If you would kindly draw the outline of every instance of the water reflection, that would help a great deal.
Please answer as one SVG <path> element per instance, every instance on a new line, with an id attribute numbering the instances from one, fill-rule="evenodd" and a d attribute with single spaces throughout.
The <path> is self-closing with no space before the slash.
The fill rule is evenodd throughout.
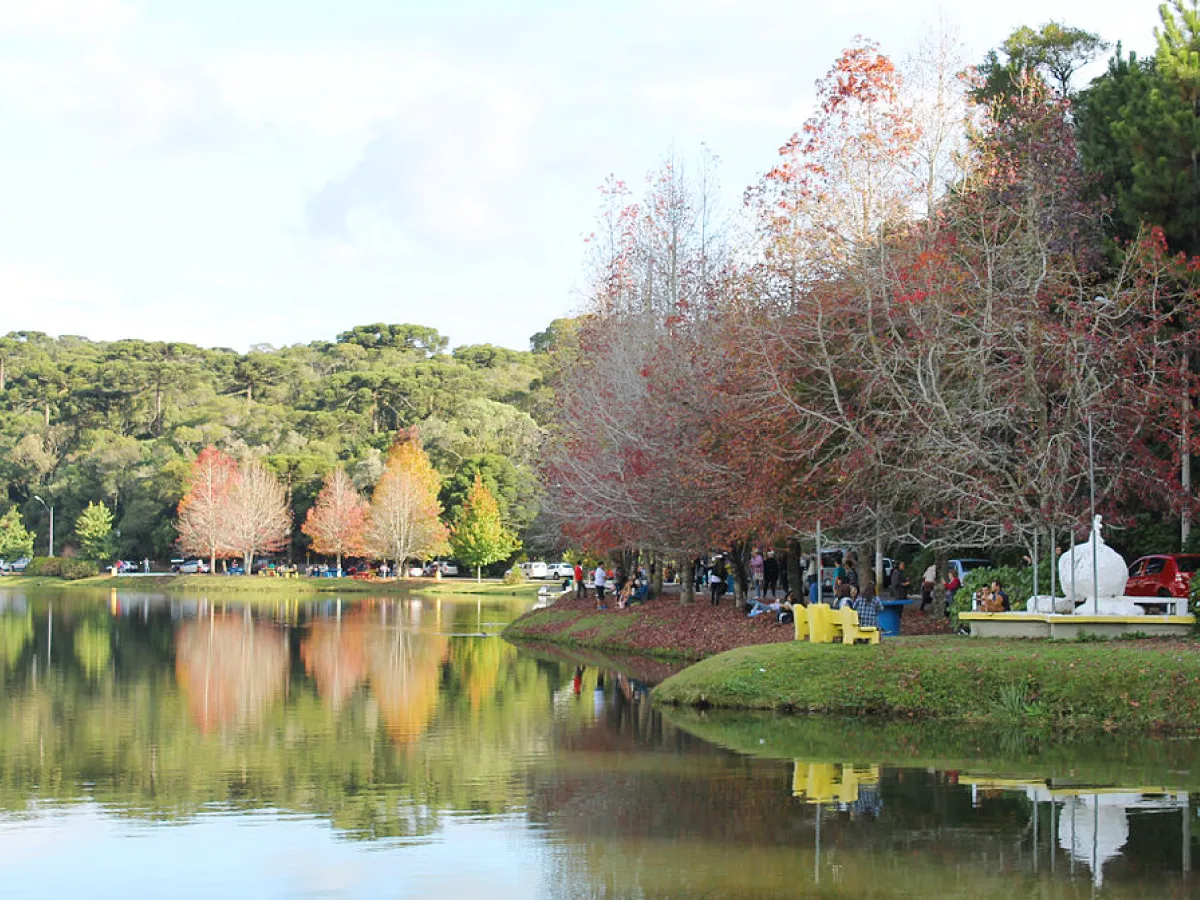
<path id="1" fill-rule="evenodd" d="M 347 876 L 323 892 L 333 896 L 755 897 L 790 896 L 855 897 L 1184 897 L 1197 889 L 1191 870 L 1194 772 L 1200 773 L 1200 752 L 1192 742 L 1145 739 L 1065 743 L 1043 735 L 756 716 L 717 716 L 655 709 L 648 689 L 665 664 L 547 648 L 522 649 L 489 636 L 521 606 L 476 598 L 373 598 L 358 602 L 293 597 L 270 602 L 132 595 L 5 594 L 0 587 L 0 843 L 7 897 L 79 896 L 97 884 L 127 896 L 159 896 L 165 872 L 183 895 L 278 896 L 311 892 L 333 871 Z M 289 890 L 261 881 L 262 862 L 244 848 L 284 847 L 269 857 Z M 222 859 L 221 867 L 199 867 L 197 856 Z"/>

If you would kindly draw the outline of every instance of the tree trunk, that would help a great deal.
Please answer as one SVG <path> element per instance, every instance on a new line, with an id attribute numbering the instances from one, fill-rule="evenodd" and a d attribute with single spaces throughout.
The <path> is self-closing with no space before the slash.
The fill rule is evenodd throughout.
<path id="1" fill-rule="evenodd" d="M 786 558 L 785 562 L 788 582 L 788 589 L 792 592 L 794 600 L 799 601 L 808 599 L 805 591 L 803 582 L 804 578 L 800 565 L 802 555 L 801 544 L 798 538 L 789 537 L 786 546 Z"/>
<path id="2" fill-rule="evenodd" d="M 680 600 L 681 605 L 687 605 L 694 603 L 694 561 L 689 555 L 681 565 L 680 574 L 681 591 Z"/>
<path id="3" fill-rule="evenodd" d="M 734 582 L 733 602 L 736 607 L 744 603 L 748 594 L 749 580 L 745 557 L 745 551 L 746 545 L 745 541 L 734 541 L 731 548 L 731 561 L 733 566 Z"/>
<path id="4" fill-rule="evenodd" d="M 244 573 L 249 574 L 251 571 L 253 558 L 254 554 L 252 550 L 248 550 L 243 553 Z"/>
<path id="5" fill-rule="evenodd" d="M 945 615 L 948 600 L 944 584 L 948 577 L 948 551 L 940 550 L 935 555 L 935 562 L 936 566 L 935 573 L 934 600 L 932 608 L 935 614 Z"/>
<path id="6" fill-rule="evenodd" d="M 476 568 L 477 574 L 477 584 L 481 584 L 481 566 L 477 564 Z"/>
<path id="7" fill-rule="evenodd" d="M 339 552 L 336 557 L 336 576 L 340 577 L 342 573 L 342 554 Z"/>
<path id="8" fill-rule="evenodd" d="M 663 589 L 663 580 L 664 560 L 661 554 L 656 553 L 651 555 L 651 573 L 649 589 L 649 594 L 651 598 L 656 598 L 662 595 Z"/>
<path id="9" fill-rule="evenodd" d="M 215 552 L 215 548 L 210 551 L 210 561 L 209 574 L 216 574 Z"/>

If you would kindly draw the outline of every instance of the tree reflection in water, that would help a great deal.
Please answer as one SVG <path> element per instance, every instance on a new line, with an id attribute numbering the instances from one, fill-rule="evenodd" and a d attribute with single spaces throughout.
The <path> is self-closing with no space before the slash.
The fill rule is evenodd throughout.
<path id="1" fill-rule="evenodd" d="M 307 600 L 217 611 L 202 603 L 173 602 L 53 603 L 35 597 L 19 606 L 0 603 L 0 810 L 40 818 L 49 805 L 94 800 L 110 816 L 186 821 L 205 808 L 230 816 L 263 808 L 321 816 L 342 836 L 369 841 L 464 840 L 459 857 L 470 866 L 473 847 L 448 817 L 481 818 L 545 849 L 537 855 L 546 896 L 714 896 L 945 897 L 1074 896 L 1096 888 L 1113 897 L 1184 896 L 1198 885 L 1181 878 L 1192 776 L 1200 767 L 1196 744 L 1145 739 L 1064 743 L 1042 736 L 764 716 L 723 716 L 654 709 L 642 677 L 660 665 L 559 651 L 524 652 L 496 638 L 449 636 L 477 629 L 482 614 L 473 599 L 463 604 L 383 600 L 352 604 Z"/>

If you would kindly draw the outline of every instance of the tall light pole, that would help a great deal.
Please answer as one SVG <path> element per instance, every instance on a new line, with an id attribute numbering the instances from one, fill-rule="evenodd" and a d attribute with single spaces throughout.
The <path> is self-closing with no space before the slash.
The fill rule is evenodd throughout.
<path id="1" fill-rule="evenodd" d="M 34 499 L 38 501 L 49 513 L 48 555 L 50 557 L 54 557 L 54 506 L 46 503 L 40 496 L 34 494 Z"/>

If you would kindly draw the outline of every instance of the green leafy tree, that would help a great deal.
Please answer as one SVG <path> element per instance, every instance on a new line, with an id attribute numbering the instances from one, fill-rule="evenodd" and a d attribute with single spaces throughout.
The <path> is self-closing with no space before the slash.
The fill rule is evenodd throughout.
<path id="1" fill-rule="evenodd" d="M 96 562 L 109 558 L 114 552 L 113 529 L 113 514 L 103 502 L 99 503 L 90 502 L 76 521 L 75 531 L 80 543 L 80 553 L 83 558 Z"/>
<path id="2" fill-rule="evenodd" d="M 8 560 L 25 557 L 33 556 L 34 534 L 25 528 L 19 510 L 15 507 L 11 507 L 0 519 L 0 559 Z"/>
<path id="3" fill-rule="evenodd" d="M 1171 249 L 1192 254 L 1200 252 L 1200 10 L 1195 2 L 1174 1 L 1160 7 L 1161 27 L 1156 30 L 1157 48 L 1153 59 L 1144 61 L 1118 52 L 1106 72 L 1079 98 L 1078 111 L 1080 150 L 1086 167 L 1096 178 L 1101 189 L 1115 202 L 1115 236 L 1129 240 L 1145 227 L 1160 226 Z"/>
<path id="4" fill-rule="evenodd" d="M 477 474 L 451 530 L 450 543 L 455 557 L 463 562 L 476 568 L 477 581 L 481 580 L 481 567 L 506 558 L 518 548 L 520 543 L 516 536 L 504 527 L 497 502 L 484 483 L 481 475 Z"/>
<path id="5" fill-rule="evenodd" d="M 1032 76 L 1042 79 L 1056 90 L 1060 97 L 1071 97 L 1071 79 L 1075 72 L 1108 46 L 1097 34 L 1052 21 L 1035 30 L 1027 26 L 1020 26 L 1006 39 L 998 50 L 989 51 L 979 69 L 980 82 L 974 93 L 978 100 L 993 100 L 1016 92 L 1024 78 Z"/>

